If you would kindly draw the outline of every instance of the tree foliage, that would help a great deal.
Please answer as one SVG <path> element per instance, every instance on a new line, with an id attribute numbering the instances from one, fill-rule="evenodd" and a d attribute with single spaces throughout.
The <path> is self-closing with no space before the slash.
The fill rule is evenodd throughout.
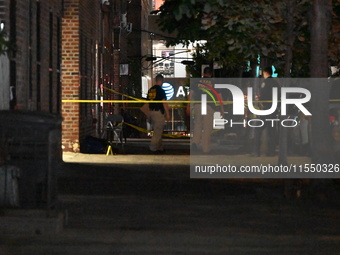
<path id="1" fill-rule="evenodd" d="M 217 60 L 225 66 L 236 65 L 241 66 L 245 61 L 257 59 L 258 55 L 264 56 L 279 68 L 283 69 L 285 61 L 292 61 L 293 74 L 307 77 L 310 48 L 310 38 L 308 26 L 308 17 L 312 0 L 299 0 L 279 1 L 261 0 L 257 1 L 247 0 L 242 1 L 232 0 L 212 0 L 208 1 L 200 0 L 168 0 L 161 6 L 159 24 L 164 31 L 171 32 L 177 31 L 177 37 L 167 41 L 169 46 L 179 43 L 185 44 L 198 40 L 207 40 L 206 44 L 202 48 L 209 53 L 208 56 L 210 60 Z M 330 52 L 330 56 L 333 60 L 339 57 L 339 47 L 334 47 Z M 293 50 L 293 58 L 288 60 L 286 55 L 289 50 Z M 334 44 L 338 43 L 339 37 L 331 36 Z M 334 12 L 334 24 L 339 24 L 338 18 Z M 335 8 L 340 4 L 335 0 Z M 291 26 L 287 26 L 290 20 Z"/>
<path id="2" fill-rule="evenodd" d="M 2 55 L 6 53 L 10 47 L 9 40 L 8 42 L 7 36 L 4 30 L 0 30 L 0 55 Z"/>

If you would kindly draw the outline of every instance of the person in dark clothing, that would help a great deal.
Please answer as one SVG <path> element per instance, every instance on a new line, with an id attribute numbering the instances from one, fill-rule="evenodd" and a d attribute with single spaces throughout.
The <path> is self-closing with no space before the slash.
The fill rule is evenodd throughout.
<path id="1" fill-rule="evenodd" d="M 165 120 L 169 121 L 170 119 L 168 104 L 166 103 L 149 103 L 150 113 L 150 118 L 154 133 L 153 134 L 149 148 L 153 152 L 163 152 L 164 150 L 162 142 L 162 137 L 165 121 Z M 155 81 L 155 85 L 149 89 L 147 99 L 151 101 L 166 101 L 166 94 L 162 87 L 161 87 L 164 81 L 163 75 L 157 75 Z"/>
<path id="2" fill-rule="evenodd" d="M 267 133 L 267 149 L 266 156 L 274 156 L 276 147 L 276 129 L 275 125 L 273 126 L 272 122 L 264 120 L 264 125 L 261 127 L 255 127 L 254 138 L 253 151 L 251 156 L 259 157 L 261 154 L 261 138 L 264 129 Z M 275 79 L 272 78 L 272 67 L 268 67 L 263 70 L 263 74 L 264 80 L 260 87 L 259 96 L 259 101 L 272 101 L 272 91 L 274 87 L 278 88 L 278 84 Z M 277 119 L 277 113 L 275 110 L 271 115 L 261 116 L 261 119 Z M 272 102 L 261 102 L 261 109 L 265 110 L 270 108 L 272 106 Z"/>

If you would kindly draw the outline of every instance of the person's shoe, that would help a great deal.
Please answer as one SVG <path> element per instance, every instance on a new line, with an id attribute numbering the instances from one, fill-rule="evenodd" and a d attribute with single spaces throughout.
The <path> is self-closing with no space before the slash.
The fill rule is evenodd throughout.
<path id="1" fill-rule="evenodd" d="M 149 154 L 157 154 L 157 151 L 154 151 L 150 149 L 148 150 Z"/>
<path id="2" fill-rule="evenodd" d="M 153 151 L 149 149 L 149 153 L 155 155 L 164 154 L 165 152 L 165 150 L 159 150 Z"/>
<path id="3" fill-rule="evenodd" d="M 164 149 L 162 150 L 158 150 L 156 151 L 158 155 L 159 154 L 165 154 L 166 152 Z"/>

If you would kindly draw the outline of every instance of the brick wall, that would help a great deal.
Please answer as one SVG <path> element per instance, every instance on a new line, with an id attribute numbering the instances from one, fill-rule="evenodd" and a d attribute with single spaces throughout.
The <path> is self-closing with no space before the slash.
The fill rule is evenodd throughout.
<path id="1" fill-rule="evenodd" d="M 9 90 L 11 85 L 13 99 L 7 108 L 34 111 L 42 111 L 60 114 L 60 92 L 60 88 L 61 84 L 57 82 L 58 73 L 60 68 L 58 60 L 59 54 L 58 46 L 60 46 L 57 41 L 58 37 L 58 31 L 57 26 L 62 14 L 62 2 L 58 0 L 42 0 L 38 1 L 34 0 L 2 0 L 0 3 L 1 8 L 0 13 L 0 18 L 5 21 L 5 28 L 11 40 L 15 46 L 15 50 L 10 55 L 10 84 L 7 85 Z M 41 7 L 38 15 L 38 4 Z M 39 52 L 41 57 L 37 58 Z M 38 65 L 40 69 L 38 75 Z"/>
<path id="2" fill-rule="evenodd" d="M 96 48 L 96 43 L 101 43 L 100 34 L 101 7 L 99 1 L 81 1 L 80 8 L 80 53 L 81 58 L 80 61 L 81 65 L 80 72 L 81 81 L 80 86 L 81 91 L 80 95 L 81 99 L 90 100 L 96 99 L 95 93 L 97 84 L 95 79 L 98 79 L 98 74 L 96 74 L 95 66 L 98 65 L 98 61 L 95 56 Z M 95 115 L 97 104 L 81 104 L 80 111 L 80 140 L 84 139 L 88 135 L 95 135 L 95 132 L 93 124 L 93 119 L 98 117 Z"/>
<path id="3" fill-rule="evenodd" d="M 0 0 L 0 21 L 5 22 L 7 23 L 9 19 L 8 17 L 9 7 L 9 1 L 7 0 Z"/>
<path id="4" fill-rule="evenodd" d="M 96 49 L 96 45 L 100 40 L 99 24 L 101 12 L 99 1 L 85 0 L 64 0 L 64 10 L 62 40 L 63 44 L 62 57 L 62 79 L 63 83 L 62 96 L 63 99 L 71 99 L 94 100 L 95 96 L 96 81 L 97 75 L 95 71 L 96 64 L 96 59 L 95 55 Z M 92 123 L 95 116 L 96 105 L 89 103 L 64 103 L 62 109 L 63 119 L 63 149 L 66 151 L 73 151 L 78 152 L 80 149 L 80 142 L 88 135 L 93 135 L 95 131 Z"/>
<path id="5" fill-rule="evenodd" d="M 62 99 L 80 99 L 79 96 L 80 79 L 79 74 L 80 70 L 79 43 L 79 0 L 64 0 L 64 14 L 62 22 Z M 75 151 L 79 150 L 79 124 L 80 120 L 79 115 L 79 103 L 64 103 L 62 106 L 63 123 L 62 128 L 62 139 L 63 149 L 67 151 L 73 150 Z"/>
<path id="6" fill-rule="evenodd" d="M 99 94 L 103 92 L 99 89 L 100 85 L 121 91 L 121 78 L 119 74 L 119 63 L 126 63 L 128 54 L 135 55 L 130 45 L 139 45 L 139 41 L 135 41 L 128 45 L 126 38 L 120 38 L 121 33 L 119 29 L 121 14 L 126 11 L 127 1 L 123 0 L 117 1 L 111 0 L 109 5 L 101 5 L 101 1 L 87 0 L 0 0 L 0 19 L 5 21 L 7 31 L 16 47 L 11 56 L 8 64 L 10 72 L 7 86 L 7 90 L 12 92 L 13 98 L 8 104 L 7 108 L 34 111 L 41 111 L 62 114 L 64 120 L 62 127 L 63 136 L 62 143 L 65 151 L 79 151 L 79 143 L 88 135 L 99 135 L 103 124 L 105 113 L 116 112 L 120 104 L 113 105 L 105 104 L 103 109 L 97 104 L 61 103 L 61 99 L 99 99 Z M 104 93 L 104 99 L 120 99 L 120 96 L 116 96 L 111 93 Z M 100 119 L 96 130 L 92 124 L 94 118 Z M 124 47 L 120 48 L 119 41 Z M 2 109 L 7 107 L 2 105 Z"/>

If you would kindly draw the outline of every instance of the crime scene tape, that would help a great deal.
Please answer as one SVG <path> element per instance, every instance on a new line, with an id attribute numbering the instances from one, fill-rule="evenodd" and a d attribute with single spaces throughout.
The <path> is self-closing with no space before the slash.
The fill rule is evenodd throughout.
<path id="1" fill-rule="evenodd" d="M 168 107 L 173 108 L 186 108 L 186 106 L 180 105 L 171 105 Z M 124 107 L 126 106 L 122 107 L 124 106 L 120 107 L 120 108 L 125 109 L 140 109 L 140 107 L 130 107 L 128 106 Z"/>
<path id="2" fill-rule="evenodd" d="M 138 101 L 142 101 L 142 99 L 139 99 L 125 94 L 109 88 L 105 87 L 102 88 L 113 93 L 124 96 L 125 97 Z"/>
<path id="3" fill-rule="evenodd" d="M 202 101 L 170 101 L 152 100 L 154 101 L 146 100 L 135 101 L 133 100 L 90 100 L 72 99 L 63 99 L 62 102 L 65 103 L 170 103 L 168 104 L 177 103 L 199 103 Z"/>
<path id="4" fill-rule="evenodd" d="M 128 98 L 133 99 L 131 100 L 91 100 L 71 99 L 63 99 L 62 102 L 65 103 L 157 103 L 178 104 L 184 104 L 201 103 L 201 101 L 190 101 L 186 100 L 180 101 L 182 100 L 174 101 L 168 101 L 152 100 L 140 99 L 124 94 L 112 89 L 105 87 L 103 87 L 104 89 L 113 93 L 121 95 Z M 254 103 L 271 103 L 272 101 L 273 100 L 269 100 L 257 101 L 255 99 Z M 233 101 L 222 101 L 224 106 L 225 105 L 233 104 Z M 330 99 L 329 102 L 340 102 L 340 99 Z M 207 101 L 207 103 L 216 103 L 216 101 Z M 282 102 L 279 99 L 278 102 Z"/>
<path id="5" fill-rule="evenodd" d="M 124 124 L 129 126 L 141 132 L 146 133 L 153 133 L 153 131 L 142 128 L 126 122 L 123 122 Z M 176 135 L 163 133 L 162 136 L 168 137 L 171 138 L 184 138 L 184 137 L 188 138 L 188 136 L 184 135 Z"/>
<path id="6" fill-rule="evenodd" d="M 126 122 L 122 122 L 125 124 L 141 132 L 146 133 L 153 133 L 153 131 L 142 128 Z M 171 138 L 189 138 L 189 136 L 176 134 L 177 135 L 163 133 L 162 136 L 168 137 Z M 222 130 L 213 130 L 212 133 L 215 133 L 220 131 Z"/>
<path id="7" fill-rule="evenodd" d="M 201 103 L 201 101 L 168 101 L 152 100 L 154 101 L 146 100 L 141 100 L 137 101 L 131 100 L 89 100 L 71 99 L 63 99 L 62 102 L 65 103 L 158 103 L 177 104 L 190 104 Z M 270 103 L 273 101 L 268 100 L 266 101 L 254 101 L 254 103 Z M 223 101 L 223 104 L 226 105 L 233 104 L 233 101 Z M 333 100 L 329 100 L 329 102 L 340 102 L 340 99 L 331 99 Z M 207 103 L 215 103 L 212 101 L 207 101 Z"/>
<path id="8" fill-rule="evenodd" d="M 200 103 L 203 103 L 200 101 L 173 101 L 149 100 L 140 99 L 139 101 L 131 100 L 90 100 L 72 99 L 63 99 L 62 102 L 65 103 L 155 103 L 180 104 Z M 254 103 L 268 103 L 273 102 L 269 100 L 265 100 L 267 101 L 254 101 Z M 224 105 L 233 104 L 233 101 L 223 101 L 223 103 Z M 207 103 L 215 103 L 212 101 L 207 101 Z M 340 101 L 340 100 L 336 100 L 336 101 Z"/>

